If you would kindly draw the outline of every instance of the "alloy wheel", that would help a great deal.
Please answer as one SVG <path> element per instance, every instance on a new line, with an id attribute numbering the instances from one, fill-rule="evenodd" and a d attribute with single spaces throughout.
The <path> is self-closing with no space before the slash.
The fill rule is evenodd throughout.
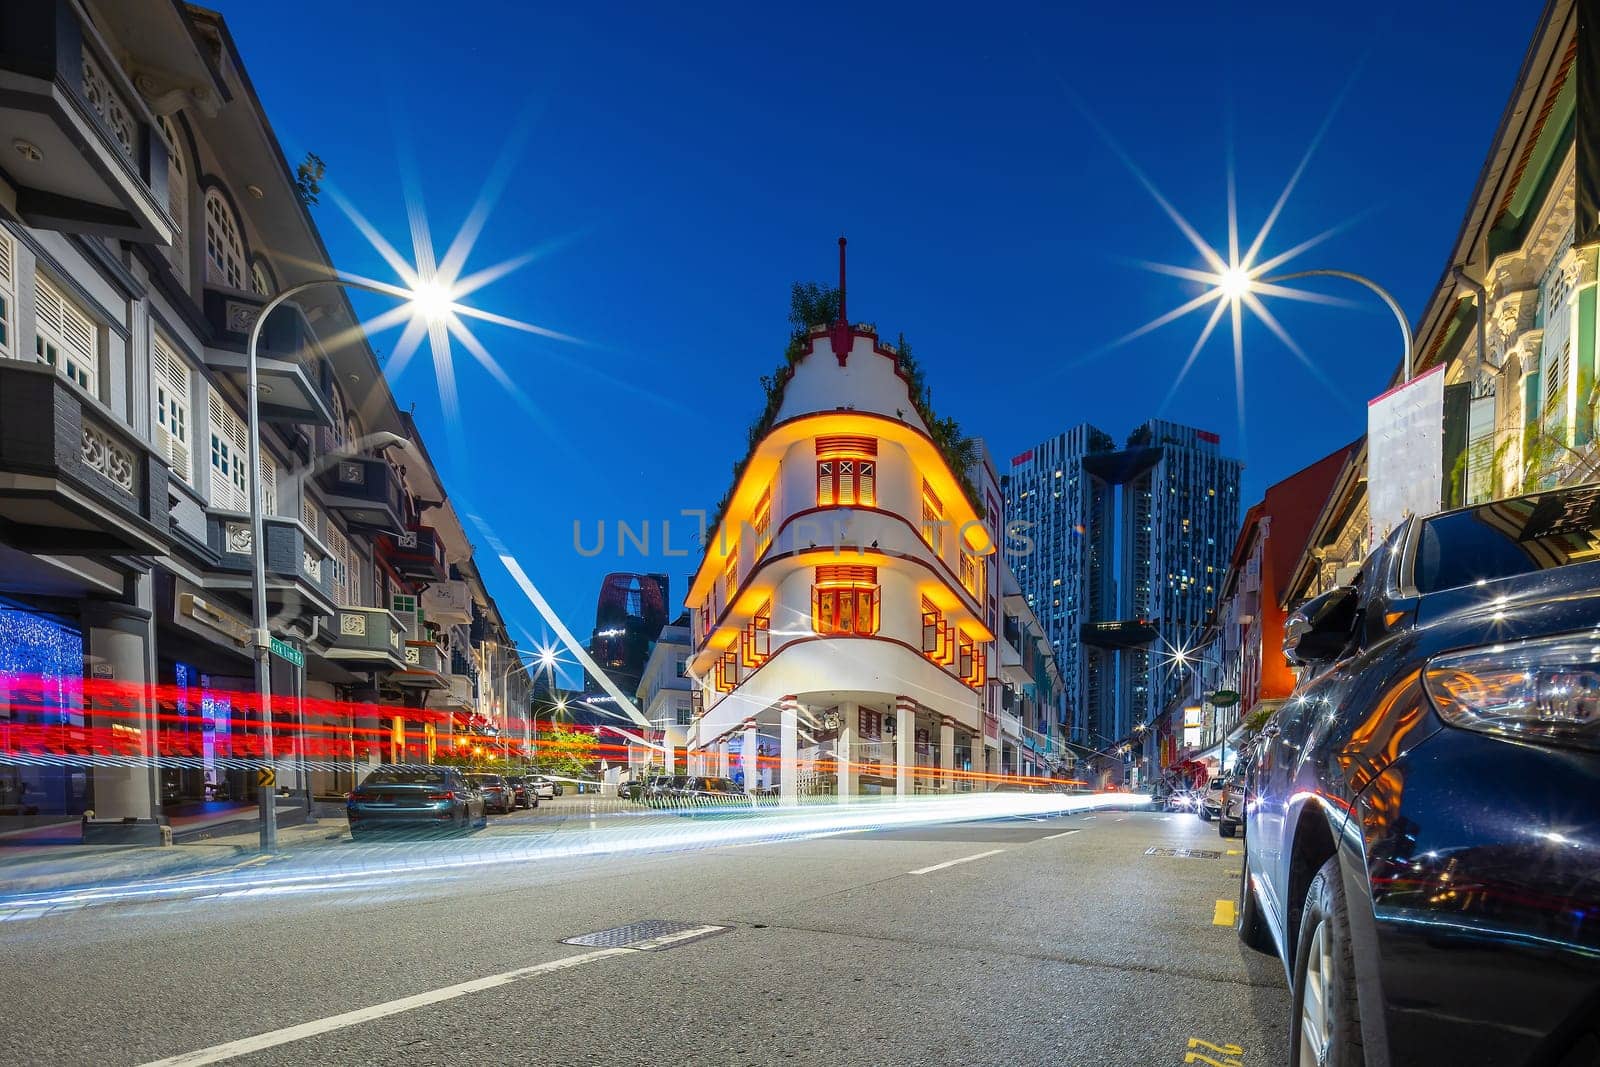
<path id="1" fill-rule="evenodd" d="M 1297 1061 L 1298 1067 L 1323 1067 L 1327 1062 L 1331 1033 L 1333 964 L 1329 926 L 1326 917 L 1318 917 L 1308 950 L 1302 987 L 1300 1011 L 1300 1036 Z"/>

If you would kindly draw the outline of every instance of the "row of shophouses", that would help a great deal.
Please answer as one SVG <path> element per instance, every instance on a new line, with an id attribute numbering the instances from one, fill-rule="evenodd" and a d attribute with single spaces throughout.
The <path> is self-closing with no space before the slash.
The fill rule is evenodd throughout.
<path id="1" fill-rule="evenodd" d="M 259 360 L 262 452 L 258 483 L 247 468 L 245 337 L 269 294 L 334 272 L 308 210 L 309 191 L 284 157 L 221 16 L 184 4 L 17 0 L 0 5 L 0 127 L 8 134 L 0 176 L 0 680 L 0 831 L 79 818 L 96 837 L 151 841 L 193 804 L 250 801 L 266 745 L 252 692 L 251 557 L 265 554 L 278 788 L 301 800 L 344 792 L 371 763 L 421 759 L 526 722 L 530 684 L 414 421 L 398 406 L 344 291 L 326 286 L 276 310 L 263 329 Z M 265 537 L 254 546 L 247 514 L 251 484 L 260 484 Z"/>
<path id="2" fill-rule="evenodd" d="M 1442 406 L 1427 421 L 1436 430 L 1438 508 L 1445 509 L 1596 480 L 1600 465 L 1596 412 L 1600 399 L 1600 349 L 1597 344 L 1596 263 L 1600 243 L 1600 26 L 1580 17 L 1585 3 L 1550 0 L 1539 22 L 1440 278 L 1414 327 L 1412 388 L 1442 387 Z M 1249 722 L 1291 695 L 1296 679 L 1280 651 L 1286 614 L 1297 604 L 1353 577 L 1386 524 L 1370 510 L 1369 486 L 1404 476 L 1374 456 L 1370 432 L 1268 489 L 1245 516 L 1228 573 L 1187 685 L 1152 728 L 1153 744 L 1134 744 L 1125 762 L 1145 778 L 1179 767 L 1214 771 L 1234 759 Z M 1239 701 L 1221 708 L 1208 698 L 1220 692 Z M 1383 453 L 1395 455 L 1395 440 L 1385 440 Z"/>

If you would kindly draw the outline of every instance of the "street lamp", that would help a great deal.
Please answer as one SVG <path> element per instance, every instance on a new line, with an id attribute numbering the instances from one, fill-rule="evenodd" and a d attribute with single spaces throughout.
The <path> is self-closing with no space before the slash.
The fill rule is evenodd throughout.
<path id="1" fill-rule="evenodd" d="M 1410 325 L 1404 312 L 1397 300 L 1387 289 L 1369 277 L 1358 273 L 1333 269 L 1309 269 L 1259 278 L 1246 268 L 1235 266 L 1220 272 L 1214 277 L 1214 284 L 1225 300 L 1235 302 L 1248 298 L 1260 287 L 1308 277 L 1333 277 L 1353 282 L 1367 288 L 1381 299 L 1393 314 L 1401 330 L 1404 345 L 1402 384 L 1411 381 L 1414 343 Z"/>
<path id="2" fill-rule="evenodd" d="M 453 306 L 446 291 L 434 281 L 420 282 L 411 289 L 370 281 L 333 277 L 299 283 L 277 293 L 262 308 L 252 325 L 247 346 L 247 424 L 251 490 L 249 501 L 252 554 L 252 595 L 254 611 L 253 653 L 256 688 L 259 695 L 264 762 L 269 769 L 273 763 L 273 724 L 271 706 L 270 665 L 271 636 L 268 628 L 262 503 L 258 344 L 265 321 L 274 310 L 297 295 L 320 286 L 332 286 L 402 297 L 409 301 L 418 314 L 433 322 L 447 315 Z M 261 851 L 274 852 L 277 843 L 276 789 L 262 785 L 258 790 Z"/>

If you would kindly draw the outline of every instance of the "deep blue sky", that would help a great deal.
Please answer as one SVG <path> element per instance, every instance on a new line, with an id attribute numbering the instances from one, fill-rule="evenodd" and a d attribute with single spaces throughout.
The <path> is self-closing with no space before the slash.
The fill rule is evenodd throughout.
<path id="1" fill-rule="evenodd" d="M 1539 9 L 1470 0 L 1314 7 L 1142 3 L 1058 9 L 1053 5 L 584 5 L 582 14 L 557 14 L 520 3 L 463 4 L 447 19 L 438 4 L 253 2 L 220 3 L 290 160 L 312 149 L 327 161 L 329 178 L 401 247 L 408 243 L 399 155 L 409 140 L 441 252 L 521 113 L 534 113 L 528 140 L 470 265 L 484 266 L 542 245 L 551 251 L 468 301 L 586 339 L 588 347 L 561 345 L 490 325 L 475 330 L 548 419 L 541 428 L 458 349 L 468 455 L 450 447 L 431 368 L 419 358 L 393 386 L 416 413 L 459 508 L 475 508 L 517 555 L 578 636 L 588 638 L 599 581 L 607 570 L 668 569 L 676 602 L 687 584 L 688 561 L 615 557 L 615 521 L 660 521 L 718 500 L 762 400 L 758 378 L 781 360 L 790 281 L 834 277 L 837 235 L 850 237 L 851 318 L 910 338 L 933 386 L 935 407 L 987 441 L 1003 469 L 1010 456 L 1083 419 L 1120 437 L 1156 410 L 1204 321 L 1195 315 L 1085 364 L 1075 362 L 1196 293 L 1191 284 L 1130 265 L 1139 259 L 1200 266 L 1200 258 L 1072 103 L 1073 92 L 1207 238 L 1225 248 L 1225 164 L 1232 125 L 1243 232 L 1253 234 L 1345 85 L 1350 91 L 1264 249 L 1275 253 L 1364 212 L 1358 222 L 1295 262 L 1369 273 L 1391 288 L 1415 317 L 1440 275 Z M 1245 434 L 1236 415 L 1229 337 L 1213 338 L 1165 416 L 1216 430 L 1246 464 L 1245 499 L 1364 431 L 1365 399 L 1382 391 L 1399 358 L 1395 325 L 1378 303 L 1329 283 L 1359 308 L 1272 303 L 1273 310 L 1344 396 L 1331 396 L 1262 325 L 1247 325 Z M 389 277 L 367 244 L 326 197 L 315 214 L 341 268 Z M 543 624 L 480 550 L 503 610 L 537 635 Z M 605 520 L 607 553 L 589 560 L 573 551 L 574 519 L 590 544 Z"/>

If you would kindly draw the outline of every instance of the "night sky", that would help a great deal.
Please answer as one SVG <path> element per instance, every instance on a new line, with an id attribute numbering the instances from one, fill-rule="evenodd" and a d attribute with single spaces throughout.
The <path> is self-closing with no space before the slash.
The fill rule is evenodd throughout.
<path id="1" fill-rule="evenodd" d="M 1076 9 L 995 5 L 583 5 L 582 14 L 554 14 L 520 3 L 441 6 L 437 3 L 220 3 L 290 163 L 313 150 L 328 163 L 327 178 L 400 248 L 409 248 L 403 160 L 410 156 L 440 252 L 462 223 L 495 161 L 520 125 L 527 133 L 468 271 L 539 249 L 537 259 L 464 301 L 577 337 L 575 345 L 481 323 L 473 330 L 527 395 L 537 419 L 456 346 L 463 431 L 452 444 L 430 360 L 418 357 L 392 386 L 403 405 L 412 405 L 459 510 L 482 516 L 582 639 L 587 639 L 601 576 L 609 570 L 668 570 L 680 600 L 692 560 L 616 556 L 615 522 L 650 522 L 657 554 L 662 520 L 672 520 L 675 549 L 694 531 L 679 510 L 715 504 L 763 401 L 758 379 L 782 360 L 790 282 L 834 279 L 838 235 L 850 237 L 850 316 L 911 340 L 933 388 L 934 407 L 987 441 L 998 463 L 1081 420 L 1119 437 L 1154 413 L 1214 430 L 1245 464 L 1245 500 L 1365 430 L 1365 401 L 1383 390 L 1399 359 L 1398 331 L 1385 308 L 1352 285 L 1319 284 L 1350 307 L 1271 301 L 1270 308 L 1331 384 L 1318 380 L 1264 325 L 1246 319 L 1244 420 L 1235 402 L 1231 335 L 1219 329 L 1165 409 L 1160 406 L 1205 322 L 1199 312 L 1109 351 L 1107 345 L 1201 292 L 1198 284 L 1141 269 L 1140 260 L 1200 268 L 1201 257 L 1108 143 L 1107 134 L 1213 246 L 1227 249 L 1226 166 L 1232 144 L 1242 232 L 1248 244 L 1329 114 L 1326 133 L 1262 249 L 1267 256 L 1343 226 L 1284 269 L 1326 267 L 1365 272 L 1391 288 L 1415 318 L 1439 278 L 1540 8 L 1462 0 L 1370 5 L 1093 4 Z M 339 267 L 374 277 L 394 276 L 327 195 L 314 213 Z M 545 627 L 480 544 L 480 562 L 515 630 L 538 638 Z M 589 547 L 606 524 L 606 552 L 588 559 L 574 551 L 574 520 Z M 374 337 L 380 357 L 393 350 L 398 330 Z"/>

